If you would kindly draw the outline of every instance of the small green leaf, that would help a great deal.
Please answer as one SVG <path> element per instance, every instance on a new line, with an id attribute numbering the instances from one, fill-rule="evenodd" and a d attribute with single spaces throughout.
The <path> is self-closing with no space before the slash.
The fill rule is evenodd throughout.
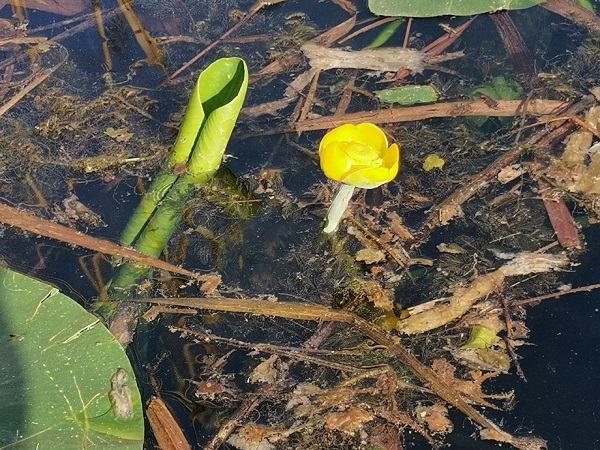
<path id="1" fill-rule="evenodd" d="M 436 102 L 439 96 L 437 91 L 432 86 L 402 86 L 376 91 L 374 92 L 381 101 L 391 103 L 397 103 L 403 105 L 411 105 L 421 103 L 429 103 Z"/>
<path id="2" fill-rule="evenodd" d="M 385 44 L 395 33 L 402 24 L 406 21 L 403 17 L 399 19 L 395 20 L 388 24 L 384 28 L 379 34 L 365 49 L 370 49 L 377 48 Z"/>
<path id="3" fill-rule="evenodd" d="M 494 100 L 515 100 L 523 97 L 524 91 L 521 85 L 515 81 L 508 80 L 503 76 L 497 76 L 489 83 L 478 87 L 472 90 L 470 97 L 475 100 L 482 97 Z M 480 127 L 484 125 L 489 118 L 486 116 L 473 116 L 468 118 L 468 121 L 475 126 Z M 507 117 L 499 119 L 503 122 L 507 120 Z"/>

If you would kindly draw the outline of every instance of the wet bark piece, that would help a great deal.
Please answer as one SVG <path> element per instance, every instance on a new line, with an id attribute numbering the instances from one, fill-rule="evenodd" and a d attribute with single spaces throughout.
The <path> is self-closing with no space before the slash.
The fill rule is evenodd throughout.
<path id="1" fill-rule="evenodd" d="M 160 448 L 164 450 L 189 450 L 190 447 L 180 427 L 171 413 L 163 401 L 156 397 L 152 397 L 148 403 L 146 409 L 146 414 L 151 428 L 158 443 Z"/>
<path id="2" fill-rule="evenodd" d="M 387 72 L 394 72 L 400 69 L 408 69 L 419 74 L 423 69 L 425 55 L 419 51 L 400 48 L 382 48 L 358 51 L 350 51 L 337 48 L 329 48 L 317 44 L 313 42 L 308 42 L 301 47 L 302 51 L 309 60 L 312 67 L 324 70 L 339 68 L 345 68 L 362 69 Z"/>
<path id="3" fill-rule="evenodd" d="M 543 202 L 558 241 L 563 248 L 579 248 L 581 244 L 579 237 L 579 229 L 565 203 L 562 199 L 553 199 L 543 196 Z M 541 191 L 548 190 L 551 186 L 543 180 L 539 180 L 538 185 Z"/>

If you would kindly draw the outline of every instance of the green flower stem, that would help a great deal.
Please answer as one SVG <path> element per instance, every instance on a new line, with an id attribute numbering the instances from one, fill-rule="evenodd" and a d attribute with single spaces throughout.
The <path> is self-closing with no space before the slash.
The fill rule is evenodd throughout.
<path id="1" fill-rule="evenodd" d="M 339 188 L 332 202 L 327 214 L 325 225 L 323 232 L 327 233 L 331 233 L 337 230 L 340 221 L 345 211 L 354 192 L 355 187 L 344 183 L 341 183 Z"/>

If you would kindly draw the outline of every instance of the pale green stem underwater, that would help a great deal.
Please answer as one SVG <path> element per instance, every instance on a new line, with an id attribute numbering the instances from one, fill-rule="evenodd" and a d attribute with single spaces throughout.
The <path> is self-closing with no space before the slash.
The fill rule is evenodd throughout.
<path id="1" fill-rule="evenodd" d="M 328 211 L 323 232 L 327 233 L 331 233 L 337 230 L 340 221 L 345 211 L 354 192 L 355 187 L 344 183 L 340 183 L 340 186 L 334 198 Z"/>

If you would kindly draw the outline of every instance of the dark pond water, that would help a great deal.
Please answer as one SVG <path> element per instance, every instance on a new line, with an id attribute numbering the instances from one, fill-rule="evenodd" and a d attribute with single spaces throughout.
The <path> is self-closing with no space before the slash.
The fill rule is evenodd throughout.
<path id="1" fill-rule="evenodd" d="M 2 177 L 2 202 L 21 206 L 47 218 L 55 219 L 56 207 L 71 193 L 103 219 L 107 226 L 92 229 L 76 220 L 71 225 L 96 237 L 117 240 L 139 198 L 139 180 L 148 181 L 158 170 L 158 160 L 83 175 L 57 160 L 93 156 L 107 146 L 102 140 L 71 132 L 80 124 L 99 134 L 120 119 L 117 115 L 105 120 L 102 107 L 72 118 L 73 126 L 62 134 L 42 137 L 39 126 L 47 117 L 43 99 L 52 102 L 57 90 L 90 106 L 106 89 L 133 86 L 135 91 L 124 111 L 147 108 L 151 117 L 131 115 L 127 128 L 134 136 L 121 144 L 127 156 L 147 156 L 146 147 L 165 154 L 177 131 L 163 125 L 185 106 L 193 80 L 187 70 L 176 84 L 163 85 L 166 72 L 141 60 L 147 58 L 121 14 L 113 13 L 105 19 L 107 40 L 102 40 L 93 25 L 60 41 L 68 51 L 68 59 L 52 78 L 1 119 L 2 133 L 46 142 L 49 157 L 28 171 L 22 162 L 8 159 Z M 171 250 L 184 245 L 184 231 L 202 227 L 204 238 L 190 239 L 185 258 L 172 257 L 173 262 L 197 271 L 219 270 L 226 295 L 276 295 L 281 300 L 302 300 L 321 303 L 330 297 L 339 278 L 332 274 L 331 245 L 319 236 L 324 203 L 317 195 L 326 181 L 314 159 L 306 155 L 317 148 L 324 131 L 286 135 L 272 131 L 286 126 L 292 106 L 268 116 L 242 120 L 227 150 L 226 167 L 260 200 L 262 208 L 252 219 L 238 220 L 198 195 L 189 223 L 184 221 L 173 240 Z M 489 390 L 515 390 L 516 403 L 512 410 L 489 412 L 490 417 L 510 433 L 544 437 L 552 449 L 600 449 L 600 299 L 595 291 L 546 301 L 528 310 L 529 345 L 517 348 L 526 383 L 512 371 L 484 386 Z M 505 133 L 497 122 L 482 130 L 469 128 L 462 119 L 443 119 L 390 127 L 403 145 L 403 171 L 387 191 L 375 191 L 362 199 L 370 208 L 384 207 L 386 196 L 402 198 L 403 193 L 418 191 L 437 203 L 496 156 L 484 153 L 473 155 L 457 145 L 457 133 L 465 128 L 464 144 L 472 149 Z M 142 332 L 131 355 L 139 366 L 142 391 L 148 396 L 160 381 L 160 390 L 180 422 L 189 440 L 202 448 L 228 411 L 208 402 L 193 402 L 188 394 L 195 371 L 201 371 L 212 348 L 193 346 L 168 332 L 165 325 L 180 325 L 184 319 L 172 316 Z M 253 42 L 225 42 L 192 66 L 195 72 L 221 56 L 242 56 L 255 74 L 270 61 L 270 57 L 347 19 L 349 15 L 332 2 L 287 0 L 260 13 L 233 36 L 254 36 Z M 195 43 L 164 44 L 164 65 L 170 74 L 235 23 L 235 10 L 248 11 L 254 2 L 173 0 L 139 2 L 134 8 L 152 36 L 191 35 Z M 554 99 L 582 95 L 598 81 L 597 72 L 587 74 L 570 59 L 588 35 L 584 30 L 542 9 L 512 13 L 539 72 L 562 74 L 571 69 L 574 77 L 562 80 L 568 88 L 553 90 Z M 498 75 L 516 76 L 490 19 L 481 17 L 449 51 L 465 50 L 467 57 L 444 64 L 446 70 L 428 71 L 414 78 L 415 83 L 434 84 L 449 100 L 466 99 L 469 89 Z M 78 258 L 90 253 L 5 229 L 0 250 L 12 266 L 52 282 L 87 306 L 99 295 L 79 266 Z M 224 316 L 210 325 L 222 335 L 253 341 L 274 337 L 279 345 L 299 346 L 315 332 L 311 324 L 258 319 L 247 332 L 240 317 Z M 414 255 L 431 258 L 438 264 L 435 244 L 455 240 L 474 247 L 489 237 L 476 227 L 482 199 L 474 199 L 466 209 L 468 218 L 434 236 L 436 240 Z M 572 273 L 547 284 L 552 292 L 562 282 L 576 287 L 600 282 L 598 263 L 600 248 L 599 232 L 592 226 L 585 230 L 586 247 Z M 281 99 L 286 86 L 308 66 L 302 59 L 289 71 L 251 84 L 246 106 Z M 450 414 L 457 430 L 446 438 L 452 449 L 499 448 L 469 437 L 476 430 L 460 414 Z M 326 105 L 316 108 L 319 114 L 330 114 L 339 97 L 334 84 L 351 76 L 341 70 L 322 74 L 319 93 Z M 409 45 L 418 49 L 440 35 L 439 20 L 415 20 Z M 417 284 L 396 289 L 396 301 L 408 304 L 435 298 L 436 285 L 421 285 Z M 421 160 L 432 151 L 442 151 L 448 163 L 443 172 L 426 175 L 420 167 Z M 66 19 L 50 12 L 29 10 L 27 29 L 32 30 Z M 249 372 L 245 355 L 236 354 L 226 363 L 233 382 L 242 382 Z M 397 206 L 410 228 L 418 229 L 431 202 L 419 207 Z M 380 89 L 380 74 L 359 74 L 357 85 L 366 90 Z M 372 98 L 357 96 L 348 111 L 380 108 Z M 379 33 L 376 29 L 348 43 L 359 50 Z M 172 297 L 177 290 L 166 282 L 150 293 Z M 39 32 L 50 38 L 70 28 L 68 23 Z M 421 439 L 409 436 L 405 448 L 431 448 Z M 537 209 L 536 222 L 552 235 L 543 209 Z M 511 250 L 536 250 L 541 241 L 522 242 Z M 405 27 L 385 45 L 402 46 Z M 359 21 L 371 18 L 363 2 L 356 2 L 360 10 Z M 105 1 L 102 5 L 105 15 L 118 6 L 117 2 Z M 35 206 L 37 188 L 50 206 Z M 0 10 L 0 18 L 12 20 L 9 6 Z M 532 296 L 544 293 L 539 285 L 524 291 Z M 536 85 L 529 91 L 548 93 L 551 87 Z M 446 18 L 443 22 L 457 27 L 464 19 Z M 502 263 L 488 256 L 487 270 Z M 298 205 L 312 202 L 319 207 L 301 209 Z M 194 287 L 181 295 L 198 295 Z M 576 215 L 585 216 L 583 209 L 573 207 Z M 90 3 L 81 14 L 93 11 Z M 590 51 L 600 42 L 591 40 Z M 485 199 L 496 197 L 486 190 Z M 102 275 L 109 277 L 106 263 Z M 107 101 L 104 109 L 116 107 Z"/>

